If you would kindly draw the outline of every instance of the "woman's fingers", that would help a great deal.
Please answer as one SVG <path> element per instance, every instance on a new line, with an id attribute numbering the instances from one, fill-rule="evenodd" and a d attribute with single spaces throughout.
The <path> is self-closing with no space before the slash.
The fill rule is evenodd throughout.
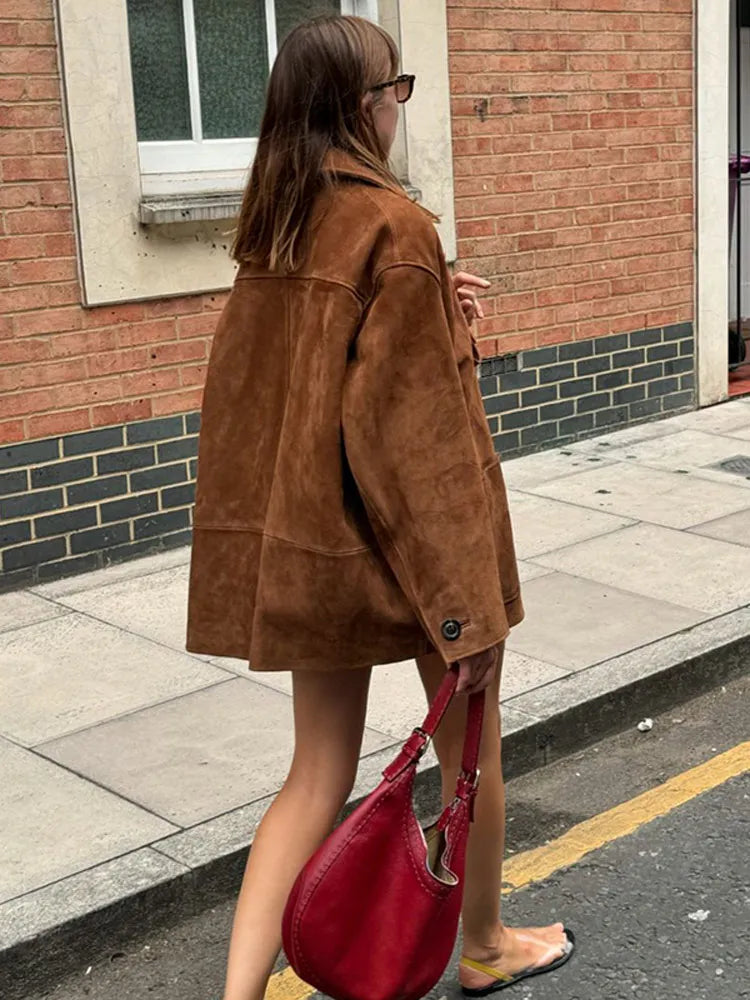
<path id="1" fill-rule="evenodd" d="M 473 694 L 487 688 L 491 681 L 498 662 L 498 647 L 492 647 L 484 651 L 465 658 L 458 661 L 458 672 L 457 693 Z"/>
<path id="2" fill-rule="evenodd" d="M 481 304 L 474 293 L 463 293 L 459 289 L 459 301 L 463 312 L 467 320 L 470 324 L 477 318 L 484 318 L 484 313 Z"/>
<path id="3" fill-rule="evenodd" d="M 480 301 L 476 297 L 470 300 L 470 309 L 472 318 L 484 318 L 484 314 L 482 306 Z"/>
<path id="4" fill-rule="evenodd" d="M 485 289 L 489 288 L 491 283 L 485 279 L 467 272 L 461 271 L 453 275 L 454 286 L 458 289 L 462 286 L 469 285 Z"/>
<path id="5" fill-rule="evenodd" d="M 453 277 L 454 284 L 462 309 L 467 320 L 470 324 L 476 319 L 484 318 L 484 313 L 475 288 L 485 289 L 489 287 L 490 283 L 484 279 L 466 272 L 460 272 Z"/>
<path id="6" fill-rule="evenodd" d="M 467 660 L 459 660 L 458 679 L 456 689 L 456 693 L 465 693 L 469 687 L 472 680 L 470 667 Z"/>

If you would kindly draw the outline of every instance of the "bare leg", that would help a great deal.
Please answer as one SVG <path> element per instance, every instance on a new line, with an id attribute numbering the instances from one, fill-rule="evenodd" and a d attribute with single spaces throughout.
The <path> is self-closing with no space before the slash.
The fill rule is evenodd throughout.
<path id="1" fill-rule="evenodd" d="M 536 964 L 547 964 L 560 957 L 566 940 L 561 923 L 544 928 L 507 928 L 499 916 L 505 829 L 505 796 L 501 760 L 499 690 L 502 660 L 497 675 L 486 692 L 486 707 L 480 757 L 481 780 L 468 845 L 463 912 L 464 955 L 511 975 Z M 466 715 L 466 699 L 459 696 L 450 707 L 435 737 L 434 744 L 441 767 L 443 798 L 446 803 L 453 797 L 456 779 L 460 766 Z M 417 660 L 428 700 L 432 699 L 445 674 L 446 666 L 440 655 L 432 654 Z M 478 971 L 460 967 L 461 984 L 471 988 L 481 988 L 490 984 L 490 977 Z"/>
<path id="2" fill-rule="evenodd" d="M 248 860 L 236 908 L 229 951 L 224 1000 L 261 1000 L 281 945 L 281 923 L 284 906 L 298 872 L 331 829 L 352 788 L 357 768 L 364 726 L 370 670 L 294 672 L 295 752 L 288 779 L 259 826 Z"/>

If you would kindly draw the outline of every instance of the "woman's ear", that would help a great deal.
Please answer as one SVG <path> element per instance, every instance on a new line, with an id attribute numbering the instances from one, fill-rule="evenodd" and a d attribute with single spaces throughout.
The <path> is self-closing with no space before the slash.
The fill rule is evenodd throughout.
<path id="1" fill-rule="evenodd" d="M 372 91 L 368 91 L 363 97 L 360 104 L 361 111 L 364 117 L 372 123 L 372 115 L 374 104 L 374 96 Z"/>

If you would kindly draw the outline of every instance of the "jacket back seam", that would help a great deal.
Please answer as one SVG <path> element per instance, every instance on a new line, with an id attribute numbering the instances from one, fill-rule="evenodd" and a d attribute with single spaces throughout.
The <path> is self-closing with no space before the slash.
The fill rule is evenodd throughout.
<path id="1" fill-rule="evenodd" d="M 244 532 L 257 535 L 289 545 L 294 548 L 320 555 L 335 557 L 343 557 L 370 552 L 371 548 L 366 545 L 346 550 L 331 550 L 301 543 L 267 531 L 258 526 L 217 523 L 194 523 L 195 530 Z"/>
<path id="2" fill-rule="evenodd" d="M 414 268 L 422 271 L 430 275 L 442 290 L 442 282 L 440 276 L 428 265 L 423 262 L 408 260 L 400 260 L 383 266 L 378 270 L 374 276 L 374 285 L 377 285 L 381 277 L 386 271 L 401 268 Z"/>
<path id="3" fill-rule="evenodd" d="M 344 288 L 356 299 L 360 306 L 364 306 L 365 300 L 361 292 L 353 285 L 340 279 L 332 278 L 317 274 L 304 275 L 258 274 L 238 275 L 235 281 L 290 281 L 311 282 L 315 281 Z"/>

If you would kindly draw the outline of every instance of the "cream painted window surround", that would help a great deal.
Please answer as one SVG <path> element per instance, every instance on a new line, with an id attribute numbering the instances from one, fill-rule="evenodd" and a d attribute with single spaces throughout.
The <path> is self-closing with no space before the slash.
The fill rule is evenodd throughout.
<path id="1" fill-rule="evenodd" d="M 90 306 L 227 289 L 232 283 L 235 267 L 228 254 L 233 222 L 247 172 L 235 170 L 191 172 L 165 178 L 142 173 L 135 123 L 126 5 L 125 0 L 55 0 L 71 174 L 77 220 L 77 235 L 84 304 Z M 396 170 L 441 219 L 440 230 L 448 259 L 455 260 L 455 227 L 445 4 L 430 0 L 350 0 L 356 13 L 379 19 L 399 42 L 404 70 L 416 73 L 418 80 L 413 98 L 404 108 L 402 130 L 393 156 Z"/>
<path id="2" fill-rule="evenodd" d="M 706 406 L 728 398 L 727 352 L 729 256 L 728 249 L 728 214 L 729 86 L 730 0 L 695 0 L 695 103 L 696 147 L 695 165 L 697 238 L 695 290 L 696 294 L 695 324 L 698 406 Z"/>

